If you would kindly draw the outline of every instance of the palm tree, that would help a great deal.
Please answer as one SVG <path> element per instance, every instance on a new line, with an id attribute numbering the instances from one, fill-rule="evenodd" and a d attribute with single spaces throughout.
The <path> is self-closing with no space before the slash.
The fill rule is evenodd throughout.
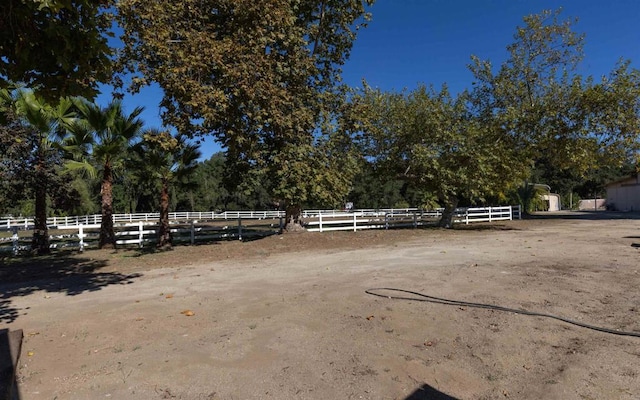
<path id="1" fill-rule="evenodd" d="M 75 119 L 71 100 L 64 98 L 54 107 L 29 90 L 20 89 L 11 96 L 11 106 L 16 116 L 21 120 L 25 127 L 32 130 L 36 136 L 34 143 L 33 153 L 30 155 L 33 161 L 33 184 L 35 204 L 35 212 L 34 231 L 31 249 L 39 254 L 45 254 L 50 253 L 48 227 L 46 223 L 47 213 L 47 197 L 51 172 L 59 145 L 66 134 L 68 128 Z M 3 100 L 8 100 L 4 95 Z"/>
<path id="2" fill-rule="evenodd" d="M 97 169 L 101 171 L 101 223 L 99 243 L 99 248 L 115 248 L 116 241 L 113 226 L 113 188 L 114 174 L 123 168 L 126 154 L 131 144 L 140 133 L 144 122 L 138 118 L 142 111 L 143 107 L 137 107 L 127 116 L 124 111 L 120 101 L 113 101 L 104 108 L 83 99 L 75 99 L 74 103 L 78 111 L 80 118 L 72 129 L 72 137 L 66 142 L 68 151 L 75 156 L 75 167 L 84 168 L 92 174 L 97 175 Z"/>
<path id="3" fill-rule="evenodd" d="M 160 210 L 160 217 L 157 247 L 161 248 L 171 246 L 171 238 L 168 219 L 169 209 L 170 187 L 181 179 L 194 171 L 197 166 L 198 159 L 201 155 L 197 145 L 188 143 L 183 135 L 172 136 L 168 131 L 147 130 L 143 135 L 143 140 L 134 147 L 136 153 L 144 166 L 147 174 L 159 182 L 160 192 L 159 206 Z"/>

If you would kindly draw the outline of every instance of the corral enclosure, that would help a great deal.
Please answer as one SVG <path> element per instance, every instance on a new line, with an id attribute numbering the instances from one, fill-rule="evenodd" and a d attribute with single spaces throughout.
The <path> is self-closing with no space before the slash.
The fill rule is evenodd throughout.
<path id="1" fill-rule="evenodd" d="M 0 328 L 24 329 L 25 339 L 19 374 L 22 399 L 180 398 L 185 399 L 325 399 L 329 398 L 420 399 L 433 392 L 459 399 L 570 399 L 601 398 L 634 399 L 640 396 L 637 366 L 640 362 L 640 338 L 602 333 L 553 320 L 477 308 L 379 298 L 365 294 L 368 288 L 387 287 L 410 290 L 438 297 L 499 305 L 548 313 L 617 330 L 639 333 L 640 221 L 638 214 L 569 213 L 524 220 L 463 226 L 453 230 L 423 229 L 312 233 L 275 236 L 244 243 L 235 241 L 211 245 L 178 247 L 169 252 L 97 251 L 29 265 L 3 263 L 0 306 Z M 48 271 L 35 280 L 28 276 L 44 268 Z"/>
<path id="2" fill-rule="evenodd" d="M 219 213 L 213 212 L 174 212 L 169 214 L 169 221 L 173 244 L 184 244 L 209 243 L 228 240 L 251 240 L 272 235 L 281 232 L 284 226 L 285 211 L 232 211 Z M 442 215 L 442 209 L 428 210 L 413 208 L 399 209 L 352 210 L 348 212 L 336 210 L 305 210 L 302 215 L 303 223 L 308 231 L 313 232 L 377 229 L 416 228 L 435 224 Z M 73 248 L 80 250 L 97 246 L 99 236 L 101 215 L 86 215 L 85 216 L 49 217 L 47 223 L 50 230 L 50 247 L 58 249 Z M 117 245 L 121 247 L 152 247 L 157 239 L 159 213 L 140 213 L 138 214 L 114 214 L 113 219 Z M 5 218 L 0 221 L 0 252 L 18 254 L 28 251 L 34 226 L 33 218 Z M 499 207 L 459 208 L 455 212 L 454 222 L 463 224 L 521 219 L 521 206 L 501 206 Z"/>

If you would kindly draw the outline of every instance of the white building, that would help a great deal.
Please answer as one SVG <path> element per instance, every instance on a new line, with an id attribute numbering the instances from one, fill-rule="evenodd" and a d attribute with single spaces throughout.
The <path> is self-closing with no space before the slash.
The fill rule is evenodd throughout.
<path id="1" fill-rule="evenodd" d="M 610 183 L 606 185 L 607 197 L 607 208 L 612 210 L 625 211 L 640 211 L 640 174 L 636 174 L 635 176 L 626 177 Z"/>

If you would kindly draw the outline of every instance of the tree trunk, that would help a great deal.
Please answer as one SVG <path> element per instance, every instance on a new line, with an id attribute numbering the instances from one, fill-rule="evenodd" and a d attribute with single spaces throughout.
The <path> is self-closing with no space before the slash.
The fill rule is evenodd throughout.
<path id="1" fill-rule="evenodd" d="M 157 246 L 158 248 L 171 247 L 171 236 L 169 224 L 169 197 L 168 182 L 163 178 L 162 183 L 160 202 L 160 214 L 159 229 Z"/>
<path id="2" fill-rule="evenodd" d="M 455 214 L 455 211 L 459 203 L 459 199 L 455 196 L 447 196 L 445 201 L 445 205 L 443 213 L 440 220 L 438 224 L 439 227 L 449 229 L 453 228 L 453 218 Z"/>
<path id="3" fill-rule="evenodd" d="M 34 230 L 31 249 L 34 252 L 41 255 L 50 253 L 48 228 L 46 223 L 47 213 L 47 186 L 46 167 L 43 160 L 39 160 L 36 170 L 35 189 L 35 213 Z"/>
<path id="4" fill-rule="evenodd" d="M 298 204 L 287 204 L 286 209 L 285 222 L 284 231 L 289 232 L 296 232 L 307 231 L 302 225 L 301 214 L 301 206 Z"/>
<path id="5" fill-rule="evenodd" d="M 113 175 L 110 165 L 105 165 L 104 170 L 103 179 L 101 187 L 101 205 L 102 215 L 99 242 L 99 247 L 102 249 L 115 249 L 116 245 L 116 242 L 113 223 L 113 205 L 112 207 L 113 197 L 112 191 L 113 185 Z"/>

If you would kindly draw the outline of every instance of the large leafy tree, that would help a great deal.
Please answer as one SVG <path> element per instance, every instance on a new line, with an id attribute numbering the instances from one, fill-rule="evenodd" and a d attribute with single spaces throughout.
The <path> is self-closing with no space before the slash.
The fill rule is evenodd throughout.
<path id="1" fill-rule="evenodd" d="M 4 117 L 4 123 L 0 124 L 0 214 L 5 214 L 16 208 L 30 192 L 30 180 L 31 172 L 30 155 L 37 142 L 38 134 L 34 129 L 28 126 L 11 110 L 5 110 Z"/>
<path id="2" fill-rule="evenodd" d="M 144 165 L 144 173 L 159 184 L 159 201 L 160 221 L 157 246 L 161 248 L 171 246 L 171 239 L 169 223 L 170 189 L 182 178 L 194 172 L 198 164 L 198 159 L 201 155 L 197 145 L 189 143 L 185 137 L 180 135 L 174 136 L 166 131 L 150 130 L 143 134 L 143 140 L 134 147 L 137 157 Z"/>
<path id="3" fill-rule="evenodd" d="M 14 120 L 13 126 L 17 135 L 15 145 L 24 140 L 30 144 L 28 151 L 22 155 L 22 164 L 28 166 L 28 170 L 25 175 L 13 177 L 27 182 L 34 196 L 35 206 L 35 215 L 32 251 L 42 254 L 49 253 L 49 240 L 48 227 L 46 222 L 47 214 L 47 195 L 53 187 L 56 180 L 56 167 L 62 164 L 62 154 L 59 146 L 66 134 L 68 128 L 75 119 L 71 100 L 65 98 L 60 100 L 55 106 L 50 104 L 30 90 L 19 90 L 12 93 L 4 92 L 4 100 L 11 100 L 5 114 Z"/>
<path id="4" fill-rule="evenodd" d="M 293 225 L 298 222 L 300 207 L 327 182 L 328 175 L 314 168 L 313 163 L 329 167 L 337 163 L 327 162 L 326 152 L 316 161 L 311 161 L 312 156 L 319 154 L 315 135 L 321 123 L 321 113 L 332 108 L 341 97 L 336 95 L 342 65 L 348 57 L 359 25 L 366 19 L 365 6 L 373 0 L 309 0 L 297 1 L 263 0 L 187 0 L 180 2 L 158 2 L 151 0 L 122 0 L 118 4 L 120 22 L 124 29 L 123 69 L 139 73 L 133 79 L 134 89 L 155 81 L 164 89 L 164 95 L 161 104 L 165 111 L 163 117 L 166 124 L 177 127 L 180 132 L 216 136 L 227 152 L 227 160 L 233 160 L 239 169 L 257 171 L 268 176 L 273 196 L 286 204 Z M 333 170 L 334 177 L 341 172 Z M 330 189 L 321 189 L 324 194 Z"/>
<path id="5" fill-rule="evenodd" d="M 510 136 L 516 138 L 523 161 L 533 164 L 543 161 L 544 165 L 581 180 L 589 176 L 598 165 L 622 164 L 627 161 L 637 143 L 640 124 L 639 114 L 640 78 L 638 71 L 631 69 L 629 63 L 624 61 L 613 69 L 610 76 L 599 82 L 590 77 L 585 78 L 578 73 L 578 67 L 583 58 L 583 36 L 573 30 L 575 21 L 560 19 L 561 9 L 528 16 L 524 18 L 524 26 L 517 28 L 513 43 L 508 46 L 509 57 L 495 72 L 491 63 L 473 56 L 471 68 L 475 78 L 473 96 L 474 112 Z"/>
<path id="6" fill-rule="evenodd" d="M 380 169 L 395 177 L 412 183 L 423 194 L 433 194 L 445 209 L 440 222 L 441 227 L 451 227 L 455 208 L 464 199 L 467 203 L 485 199 L 489 196 L 498 197 L 521 179 L 525 170 L 513 161 L 518 159 L 517 146 L 512 137 L 488 124 L 470 111 L 467 92 L 453 98 L 445 87 L 438 91 L 431 87 L 420 86 L 409 93 L 391 93 L 365 88 L 360 101 L 366 104 L 370 116 L 364 126 L 371 143 L 371 155 Z"/>
<path id="7" fill-rule="evenodd" d="M 190 184 L 188 188 L 177 193 L 176 197 L 177 201 L 176 208 L 180 210 L 207 211 L 217 211 L 225 209 L 229 194 L 223 184 L 225 173 L 225 158 L 223 153 L 215 153 L 209 159 L 199 162 L 197 167 L 193 173 L 185 180 Z"/>
<path id="8" fill-rule="evenodd" d="M 45 98 L 53 102 L 66 95 L 80 95 L 92 98 L 97 94 L 97 84 L 110 80 L 112 50 L 107 43 L 112 18 L 109 11 L 114 2 L 109 0 L 2 0 L 0 6 L 0 87 L 7 87 L 11 81 L 21 82 L 32 88 Z"/>
<path id="9" fill-rule="evenodd" d="M 144 108 L 138 107 L 128 114 L 124 110 L 120 101 L 114 101 L 104 107 L 79 98 L 74 101 L 79 117 L 72 127 L 71 131 L 72 135 L 65 141 L 67 151 L 72 157 L 75 162 L 68 165 L 77 169 L 86 169 L 92 176 L 101 173 L 101 211 L 102 215 L 99 244 L 100 248 L 114 248 L 116 240 L 113 225 L 113 193 L 114 175 L 124 167 L 124 161 L 130 146 L 142 131 L 143 121 L 138 117 Z"/>

